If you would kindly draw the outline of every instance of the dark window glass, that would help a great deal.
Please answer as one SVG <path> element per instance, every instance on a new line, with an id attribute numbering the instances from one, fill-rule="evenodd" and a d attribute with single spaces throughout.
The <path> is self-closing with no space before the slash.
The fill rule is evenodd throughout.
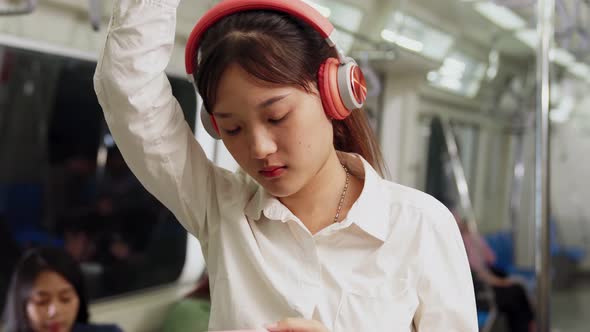
<path id="1" fill-rule="evenodd" d="M 456 182 L 455 175 L 452 170 L 451 159 L 445 138 L 443 125 L 441 121 L 437 116 L 430 121 L 428 148 L 425 192 L 429 193 L 450 208 L 459 203 L 459 195 Z M 475 176 L 477 159 L 478 127 L 474 125 L 461 123 L 451 121 L 450 125 L 457 147 L 459 160 L 460 160 L 472 200 L 474 199 L 476 177 Z"/>
<path id="2" fill-rule="evenodd" d="M 109 133 L 93 88 L 94 63 L 0 46 L 0 247 L 1 258 L 0 305 L 4 302 L 5 293 L 12 267 L 20 252 L 34 246 L 54 246 L 63 248 L 79 262 L 86 277 L 90 299 L 114 295 L 174 281 L 178 278 L 184 264 L 186 245 L 186 233 L 176 221 L 173 215 L 145 190 L 126 165 Z M 183 107 L 188 122 L 193 126 L 195 104 L 193 88 L 185 79 L 170 78 L 173 92 Z"/>

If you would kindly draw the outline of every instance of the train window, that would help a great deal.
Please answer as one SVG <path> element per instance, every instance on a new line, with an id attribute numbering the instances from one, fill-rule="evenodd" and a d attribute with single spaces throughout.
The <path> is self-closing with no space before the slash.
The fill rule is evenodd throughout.
<path id="1" fill-rule="evenodd" d="M 456 203 L 458 195 L 453 184 L 453 176 L 450 165 L 449 157 L 445 140 L 442 121 L 437 117 L 430 119 L 429 129 L 428 146 L 426 160 L 427 160 L 425 173 L 426 177 L 425 181 L 424 190 L 447 206 L 451 206 Z"/>
<path id="2" fill-rule="evenodd" d="M 459 195 L 455 182 L 455 176 L 452 170 L 451 163 L 451 157 L 445 140 L 444 127 L 440 119 L 436 117 L 428 120 L 424 119 L 425 124 L 430 120 L 429 128 L 423 126 L 424 133 L 428 140 L 428 149 L 426 157 L 427 162 L 425 172 L 424 191 L 432 195 L 448 206 L 458 203 Z M 478 134 L 478 126 L 451 121 L 451 127 L 457 146 L 458 154 L 472 200 L 475 191 L 476 173 Z"/>
<path id="3" fill-rule="evenodd" d="M 145 190 L 127 167 L 109 133 L 93 89 L 93 76 L 95 63 L 0 46 L 0 212 L 2 237 L 3 269 L 9 269 L 5 261 L 14 261 L 16 257 L 4 258 L 4 246 L 9 246 L 13 256 L 29 247 L 40 246 L 62 247 L 79 262 L 87 280 L 89 296 L 93 299 L 114 295 L 171 282 L 178 278 L 184 265 L 187 235 L 170 212 Z M 186 80 L 170 77 L 172 89 L 184 110 L 195 110 L 194 90 Z M 5 271 L 0 282 L 0 298 L 3 302 L 10 271 Z M 194 124 L 194 111 L 184 114 L 189 124 Z"/>
<path id="4" fill-rule="evenodd" d="M 453 122 L 452 125 L 453 130 L 457 143 L 459 155 L 464 171 L 467 182 L 472 196 L 475 192 L 477 161 L 478 141 L 479 135 L 479 129 L 476 125 L 457 122 Z"/>

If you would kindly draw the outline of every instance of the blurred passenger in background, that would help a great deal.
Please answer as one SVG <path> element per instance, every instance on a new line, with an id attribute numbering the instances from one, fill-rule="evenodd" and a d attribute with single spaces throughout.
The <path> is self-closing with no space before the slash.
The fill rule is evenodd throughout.
<path id="1" fill-rule="evenodd" d="M 524 287 L 513 279 L 506 275 L 504 271 L 499 271 L 493 267 L 496 259 L 495 254 L 479 233 L 470 231 L 468 224 L 464 221 L 456 210 L 452 210 L 458 224 L 463 239 L 471 269 L 477 279 L 489 286 L 493 289 L 495 303 L 499 311 L 505 315 L 511 332 L 517 332 L 536 331 L 534 319 L 534 312 Z"/>
<path id="2" fill-rule="evenodd" d="M 208 326 L 211 308 L 211 304 L 208 274 L 205 272 L 199 280 L 194 290 L 187 295 L 187 296 L 171 307 L 164 321 L 162 332 L 204 331 L 208 330 Z"/>
<path id="3" fill-rule="evenodd" d="M 119 332 L 121 331 L 116 325 L 94 325 L 88 324 L 89 318 L 87 298 L 85 292 L 83 277 L 77 263 L 62 250 L 51 248 L 42 248 L 28 250 L 15 267 L 8 294 L 4 314 L 5 332 Z"/>

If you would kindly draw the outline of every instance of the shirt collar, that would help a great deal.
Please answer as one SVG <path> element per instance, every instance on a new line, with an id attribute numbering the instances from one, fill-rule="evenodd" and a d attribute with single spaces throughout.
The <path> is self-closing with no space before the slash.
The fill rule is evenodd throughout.
<path id="1" fill-rule="evenodd" d="M 370 235 L 384 242 L 390 233 L 390 210 L 383 184 L 384 180 L 363 157 L 357 154 L 338 152 L 339 159 L 349 170 L 352 175 L 364 180 L 364 185 L 361 193 L 359 197 L 348 212 L 347 218 L 349 222 L 354 224 Z M 296 218 L 293 213 L 276 198 L 268 194 L 260 184 L 257 191 L 246 206 L 245 211 L 246 216 L 252 220 L 259 220 L 263 214 L 270 220 L 285 222 Z"/>
<path id="2" fill-rule="evenodd" d="M 262 214 L 270 220 L 277 220 L 282 222 L 286 222 L 295 217 L 286 206 L 285 206 L 276 198 L 270 195 L 262 186 L 258 185 L 258 188 L 255 194 L 247 204 L 245 210 L 245 214 L 249 219 L 257 221 L 262 218 Z"/>

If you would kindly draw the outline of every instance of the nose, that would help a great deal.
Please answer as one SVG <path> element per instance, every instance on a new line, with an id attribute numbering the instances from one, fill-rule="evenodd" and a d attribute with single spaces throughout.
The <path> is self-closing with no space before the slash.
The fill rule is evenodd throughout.
<path id="1" fill-rule="evenodd" d="M 59 303 L 58 305 L 57 301 L 52 301 L 48 307 L 48 314 L 49 318 L 53 318 L 58 315 L 59 309 Z"/>
<path id="2" fill-rule="evenodd" d="M 250 150 L 250 154 L 252 158 L 257 159 L 263 159 L 277 150 L 277 146 L 272 134 L 264 127 L 258 127 L 252 129 L 249 136 L 248 145 Z"/>

